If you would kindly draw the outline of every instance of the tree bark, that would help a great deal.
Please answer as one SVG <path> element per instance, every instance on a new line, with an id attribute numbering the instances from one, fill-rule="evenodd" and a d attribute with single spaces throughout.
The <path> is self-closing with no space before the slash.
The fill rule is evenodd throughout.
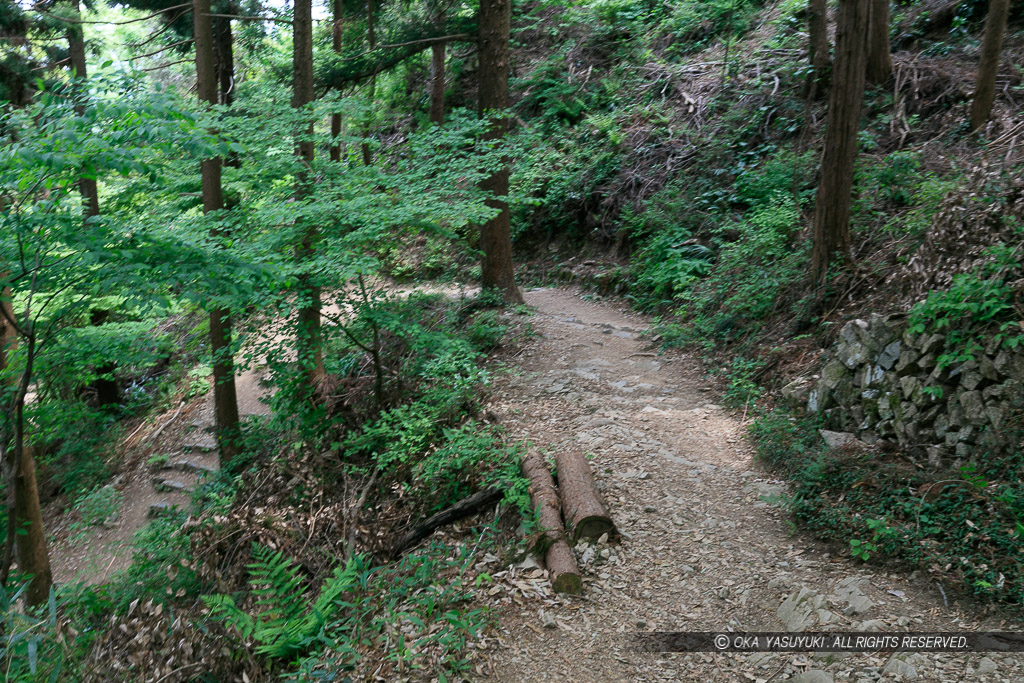
<path id="1" fill-rule="evenodd" d="M 988 15 L 986 19 L 980 59 L 970 117 L 970 124 L 972 131 L 977 130 L 988 121 L 995 98 L 995 83 L 1009 11 L 1010 0 L 990 0 Z"/>
<path id="2" fill-rule="evenodd" d="M 213 35 L 213 45 L 215 61 L 216 78 L 219 94 L 219 103 L 228 107 L 233 103 L 234 97 L 235 75 L 233 53 L 233 37 L 230 17 L 213 17 L 212 27 Z M 230 6 L 227 13 L 235 13 L 234 8 Z"/>
<path id="3" fill-rule="evenodd" d="M 808 99 L 815 100 L 821 97 L 827 90 L 829 71 L 831 63 L 827 29 L 827 0 L 809 0 L 808 9 L 809 51 L 809 59 L 811 67 L 806 89 Z"/>
<path id="4" fill-rule="evenodd" d="M 858 134 L 865 82 L 869 4 L 863 0 L 840 0 L 837 24 L 836 54 L 829 103 L 824 152 L 821 167 L 821 178 L 816 197 L 812 257 L 812 275 L 817 282 L 824 283 L 833 254 L 845 262 L 850 256 L 849 219 L 854 167 L 857 154 Z"/>
<path id="5" fill-rule="evenodd" d="M 321 291 L 312 274 L 303 271 L 298 277 L 297 291 L 299 302 L 296 347 L 298 364 L 310 382 L 310 386 L 316 386 L 325 373 L 321 345 Z M 296 0 L 294 7 L 293 36 L 293 91 L 292 106 L 300 110 L 314 100 L 313 59 L 313 29 L 311 0 Z M 296 131 L 297 142 L 295 152 L 304 168 L 297 176 L 296 199 L 301 200 L 309 193 L 309 174 L 314 158 L 313 123 L 311 119 Z M 300 242 L 296 248 L 296 258 L 301 262 L 310 262 L 315 255 L 319 235 L 315 226 L 305 224 Z"/>
<path id="6" fill-rule="evenodd" d="M 558 476 L 558 484 L 561 495 L 564 517 L 571 541 L 576 542 L 582 538 L 596 539 L 605 534 L 613 535 L 616 531 L 615 526 L 599 493 L 589 464 L 582 455 L 575 451 L 561 450 L 556 455 L 556 465 Z"/>
<path id="7" fill-rule="evenodd" d="M 375 13 L 374 0 L 367 0 L 367 34 L 369 49 L 372 51 L 376 46 L 374 14 Z M 365 141 L 362 144 L 362 153 L 364 165 L 369 166 L 372 162 L 372 155 L 369 143 Z M 375 97 L 375 93 L 376 75 L 371 75 L 369 82 L 368 103 L 372 107 Z M 363 133 L 368 136 L 370 131 L 367 130 Z"/>
<path id="8" fill-rule="evenodd" d="M 343 0 L 333 0 L 332 49 L 337 54 L 341 54 L 342 50 L 344 4 Z M 341 133 L 342 113 L 333 113 L 331 117 L 331 133 L 332 139 L 337 140 Z M 330 159 L 334 162 L 341 162 L 341 142 L 333 142 L 330 146 L 329 151 Z"/>
<path id="9" fill-rule="evenodd" d="M 82 24 L 70 24 L 67 30 L 67 39 L 69 47 L 69 62 L 75 78 L 83 82 L 87 79 L 87 67 L 84 38 L 82 32 Z M 79 191 L 82 197 L 83 209 L 85 220 L 100 214 L 97 182 L 95 178 L 82 177 L 79 181 Z M 70 0 L 74 18 L 80 17 L 79 0 Z M 81 116 L 84 112 L 84 108 L 81 104 L 76 107 L 76 112 Z"/>
<path id="10" fill-rule="evenodd" d="M 432 45 L 432 52 L 431 69 L 432 73 L 429 118 L 431 122 L 440 125 L 444 123 L 445 113 L 445 61 L 446 43 L 442 42 Z"/>
<path id="11" fill-rule="evenodd" d="M 869 48 L 866 77 L 868 82 L 875 84 L 883 84 L 891 77 L 893 68 L 889 35 L 890 27 L 890 13 L 889 0 L 871 0 L 869 34 Z"/>
<path id="12" fill-rule="evenodd" d="M 3 563 L 0 569 L 0 582 L 6 587 L 12 558 L 12 550 L 16 546 L 20 572 L 31 577 L 25 595 L 26 603 L 33 607 L 47 603 L 52 582 L 52 576 L 38 493 L 32 451 L 25 438 L 24 402 L 32 376 L 35 354 L 35 341 L 29 328 L 28 331 L 25 367 L 16 386 L 9 384 L 7 388 L 15 390 L 11 405 L 7 413 L 11 422 L 13 444 L 9 442 L 7 430 L 3 430 L 0 446 L 7 483 L 8 524 Z M 0 374 L 8 368 L 8 353 L 17 343 L 10 289 L 6 287 L 0 295 Z"/>
<path id="13" fill-rule="evenodd" d="M 209 319 L 211 352 L 213 357 L 214 395 L 216 434 L 221 459 L 226 464 L 238 454 L 239 420 L 231 343 L 232 324 L 229 310 L 220 308 L 211 309 Z M 200 101 L 213 106 L 218 100 L 218 84 L 212 25 L 210 14 L 210 0 L 193 0 L 193 12 L 195 55 L 197 78 L 197 94 Z M 224 210 L 222 186 L 222 158 L 216 157 L 201 161 L 203 214 Z"/>
<path id="14" fill-rule="evenodd" d="M 480 117 L 491 116 L 491 124 L 484 140 L 499 140 L 504 137 L 508 124 L 506 117 L 493 113 L 505 110 L 509 106 L 508 92 L 510 16 L 511 0 L 482 0 L 480 5 L 479 36 L 478 101 Z M 509 190 L 509 169 L 507 164 L 481 183 L 481 187 L 493 196 L 486 202 L 488 206 L 499 211 L 498 215 L 486 222 L 481 229 L 481 248 L 483 252 L 482 273 L 482 288 L 497 290 L 507 303 L 522 303 L 523 299 L 514 279 L 510 230 L 510 214 L 506 198 Z"/>
<path id="15" fill-rule="evenodd" d="M 564 537 L 562 526 L 558 494 L 547 466 L 543 459 L 535 453 L 528 453 L 522 460 L 521 465 L 524 475 L 529 479 L 531 500 L 538 514 L 540 528 L 535 548 L 538 555 L 543 557 L 549 573 L 549 579 L 556 592 L 579 594 L 582 590 L 582 582 L 576 560 Z"/>

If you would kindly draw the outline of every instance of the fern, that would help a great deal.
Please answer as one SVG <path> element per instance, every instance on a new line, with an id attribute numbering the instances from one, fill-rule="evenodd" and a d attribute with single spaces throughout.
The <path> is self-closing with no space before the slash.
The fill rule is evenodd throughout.
<path id="1" fill-rule="evenodd" d="M 239 608 L 232 597 L 225 595 L 204 596 L 203 601 L 211 608 L 211 615 L 224 621 L 237 630 L 243 640 L 253 639 L 257 642 L 256 652 L 274 659 L 291 659 L 304 652 L 319 633 L 338 606 L 342 594 L 351 589 L 356 582 L 358 561 L 355 557 L 343 567 L 339 565 L 324 583 L 316 600 L 310 606 L 303 586 L 299 567 L 282 553 L 255 544 L 253 550 L 254 562 L 249 564 L 251 593 L 255 597 L 254 614 L 247 613 Z"/>

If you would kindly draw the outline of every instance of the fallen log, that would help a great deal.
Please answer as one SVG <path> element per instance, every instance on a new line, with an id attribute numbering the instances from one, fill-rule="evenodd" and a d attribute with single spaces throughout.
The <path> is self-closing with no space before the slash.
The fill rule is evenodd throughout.
<path id="1" fill-rule="evenodd" d="M 582 538 L 591 539 L 600 538 L 603 534 L 614 535 L 616 530 L 614 523 L 607 511 L 596 485 L 589 463 L 581 453 L 570 451 L 560 451 L 556 456 L 556 465 L 564 515 L 571 539 L 574 543 Z"/>
<path id="2" fill-rule="evenodd" d="M 500 500 L 505 492 L 500 488 L 492 487 L 477 492 L 449 507 L 429 517 L 397 540 L 392 546 L 391 555 L 394 559 L 407 549 L 428 536 L 439 527 L 453 522 L 475 513 L 484 507 Z"/>
<path id="3" fill-rule="evenodd" d="M 538 510 L 538 519 L 540 528 L 534 549 L 538 556 L 542 556 L 549 573 L 549 578 L 555 592 L 577 594 L 582 591 L 582 582 L 576 560 L 563 535 L 559 497 L 549 470 L 543 459 L 537 453 L 529 453 L 522 458 L 521 469 L 530 482 L 530 495 L 534 508 Z"/>

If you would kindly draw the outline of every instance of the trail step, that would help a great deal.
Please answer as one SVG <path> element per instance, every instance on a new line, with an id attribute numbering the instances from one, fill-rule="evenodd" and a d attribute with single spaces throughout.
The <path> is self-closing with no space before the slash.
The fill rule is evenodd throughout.
<path id="1" fill-rule="evenodd" d="M 167 516 L 178 510 L 180 506 L 166 502 L 158 502 L 150 505 L 148 515 L 151 518 L 155 518 Z"/>
<path id="2" fill-rule="evenodd" d="M 187 484 L 173 479 L 167 479 L 158 477 L 153 479 L 153 487 L 160 492 L 172 492 L 191 493 L 193 488 Z"/>
<path id="3" fill-rule="evenodd" d="M 191 452 L 206 453 L 214 451 L 217 447 L 216 440 L 211 437 L 207 439 L 198 439 L 184 443 L 182 447 L 185 452 Z"/>
<path id="4" fill-rule="evenodd" d="M 216 472 L 217 468 L 198 461 L 185 459 L 170 462 L 164 469 L 193 473 L 201 475 L 208 475 Z"/>

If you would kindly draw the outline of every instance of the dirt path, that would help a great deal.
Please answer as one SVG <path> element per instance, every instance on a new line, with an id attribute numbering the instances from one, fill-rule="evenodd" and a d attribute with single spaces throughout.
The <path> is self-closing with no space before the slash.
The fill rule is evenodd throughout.
<path id="1" fill-rule="evenodd" d="M 217 471 L 220 466 L 213 435 L 214 415 L 212 391 L 178 407 L 171 408 L 149 425 L 142 428 L 127 450 L 124 469 L 108 486 L 118 491 L 120 503 L 117 512 L 102 524 L 88 527 L 80 531 L 74 528 L 80 517 L 72 510 L 58 517 L 53 530 L 54 540 L 50 555 L 55 581 L 59 583 L 78 582 L 97 584 L 106 582 L 118 571 L 127 567 L 132 560 L 132 538 L 149 520 L 174 508 L 187 509 L 193 490 L 201 478 Z M 267 392 L 260 382 L 266 370 L 260 366 L 243 371 L 236 379 L 240 418 L 269 414 L 269 407 L 260 400 Z"/>
<path id="2" fill-rule="evenodd" d="M 542 587 L 543 597 L 495 589 L 499 644 L 489 657 L 490 681 L 775 681 L 1024 681 L 1024 655 L 890 654 L 643 654 L 632 651 L 630 634 L 637 631 L 777 631 L 794 630 L 933 631 L 1020 630 L 1020 626 L 946 604 L 937 584 L 924 576 L 891 574 L 837 555 L 791 527 L 787 514 L 764 499 L 785 494 L 786 486 L 755 464 L 738 418 L 714 403 L 713 394 L 694 362 L 681 353 L 659 354 L 640 335 L 646 320 L 612 304 L 588 302 L 566 290 L 537 290 L 526 293 L 527 302 L 538 309 L 531 321 L 539 336 L 528 343 L 517 360 L 520 371 L 498 381 L 491 407 L 516 436 L 546 450 L 575 449 L 591 455 L 596 477 L 623 536 L 609 545 L 576 547 L 585 576 L 585 594 L 575 598 L 556 596 Z M 540 571 L 523 568 L 494 573 L 500 582 L 537 576 Z"/>

